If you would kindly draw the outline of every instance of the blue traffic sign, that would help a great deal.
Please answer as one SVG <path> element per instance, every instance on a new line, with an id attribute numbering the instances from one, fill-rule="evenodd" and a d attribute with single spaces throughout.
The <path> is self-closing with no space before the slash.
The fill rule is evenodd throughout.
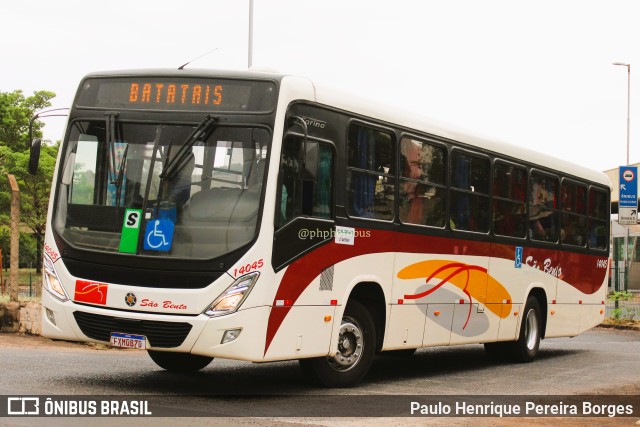
<path id="1" fill-rule="evenodd" d="M 638 170 L 637 166 L 619 166 L 619 207 L 631 207 L 636 208 L 638 205 L 638 181 L 637 176 Z"/>
<path id="2" fill-rule="evenodd" d="M 174 231 L 174 226 L 173 222 L 167 219 L 156 219 L 147 223 L 145 232 L 144 245 L 144 250 L 163 251 L 169 251 L 171 248 Z"/>

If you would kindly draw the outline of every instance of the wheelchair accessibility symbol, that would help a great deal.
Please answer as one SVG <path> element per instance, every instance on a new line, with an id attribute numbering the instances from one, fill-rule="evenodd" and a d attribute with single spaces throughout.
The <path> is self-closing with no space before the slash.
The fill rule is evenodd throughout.
<path id="1" fill-rule="evenodd" d="M 167 219 L 156 219 L 147 223 L 145 232 L 144 247 L 145 250 L 165 251 L 169 251 L 171 248 L 174 230 L 174 223 Z"/>
<path id="2" fill-rule="evenodd" d="M 515 261 L 514 264 L 515 268 L 522 268 L 522 267 L 523 247 L 516 247 L 515 257 Z"/>

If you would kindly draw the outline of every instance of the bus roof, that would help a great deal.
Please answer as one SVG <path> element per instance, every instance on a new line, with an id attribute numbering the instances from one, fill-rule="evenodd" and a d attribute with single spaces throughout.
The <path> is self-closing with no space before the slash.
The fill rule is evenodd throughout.
<path id="1" fill-rule="evenodd" d="M 186 68 L 181 70 L 175 69 L 157 68 L 159 69 L 137 69 L 101 71 L 93 72 L 85 76 L 85 78 L 110 77 L 138 76 L 177 77 L 199 77 L 246 78 L 250 79 L 255 78 L 262 78 L 270 80 L 281 80 L 285 75 L 274 72 L 251 70 L 230 70 Z"/>
<path id="2" fill-rule="evenodd" d="M 544 153 L 475 134 L 459 127 L 428 118 L 415 113 L 393 107 L 340 90 L 325 84 L 303 77 L 268 71 L 250 70 L 246 71 L 236 70 L 190 69 L 143 69 L 106 71 L 89 73 L 85 78 L 130 76 L 167 76 L 240 78 L 273 80 L 300 84 L 304 82 L 312 86 L 315 97 L 312 101 L 332 107 L 425 133 L 460 142 L 467 145 L 500 154 L 513 160 L 526 160 L 528 164 L 538 165 L 612 188 L 612 182 L 604 172 L 596 171 Z"/>
<path id="3" fill-rule="evenodd" d="M 340 91 L 330 87 L 314 83 L 316 96 L 316 102 L 374 118 L 386 122 L 396 124 L 411 129 L 463 143 L 471 147 L 475 147 L 504 155 L 514 161 L 520 160 L 535 165 L 554 170 L 612 188 L 612 184 L 608 176 L 603 172 L 597 171 L 548 154 L 479 135 L 461 128 L 422 116 L 416 113 L 381 104 L 375 101 L 362 98 Z"/>

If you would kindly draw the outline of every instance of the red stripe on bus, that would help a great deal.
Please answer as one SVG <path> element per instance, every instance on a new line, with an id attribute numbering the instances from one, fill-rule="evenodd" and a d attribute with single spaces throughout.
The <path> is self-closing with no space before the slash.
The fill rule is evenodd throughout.
<path id="1" fill-rule="evenodd" d="M 515 260 L 515 245 L 495 244 L 487 242 L 421 235 L 383 230 L 368 230 L 358 229 L 357 235 L 366 237 L 356 237 L 353 245 L 337 244 L 332 241 L 295 260 L 286 270 L 274 299 L 274 306 L 276 300 L 289 300 L 293 305 L 315 277 L 325 269 L 348 259 L 363 255 L 387 252 L 406 253 L 416 253 L 463 256 L 480 256 Z M 588 295 L 596 292 L 604 282 L 606 269 L 597 269 L 595 260 L 603 258 L 595 255 L 586 255 L 556 250 L 524 247 L 523 265 L 545 270 L 548 259 L 553 267 L 549 272 L 565 281 L 581 292 Z M 266 354 L 277 332 L 292 306 L 275 307 L 270 314 L 267 327 L 264 354 Z"/>

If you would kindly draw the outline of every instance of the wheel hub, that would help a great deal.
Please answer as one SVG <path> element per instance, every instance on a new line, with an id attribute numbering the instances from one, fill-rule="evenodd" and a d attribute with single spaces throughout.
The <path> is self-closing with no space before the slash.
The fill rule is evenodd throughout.
<path id="1" fill-rule="evenodd" d="M 533 350 L 535 348 L 538 338 L 538 324 L 537 315 L 535 310 L 529 310 L 526 316 L 525 328 L 525 333 L 526 345 L 529 350 Z"/>
<path id="2" fill-rule="evenodd" d="M 337 350 L 335 355 L 327 358 L 329 363 L 335 370 L 346 371 L 354 367 L 360 360 L 364 343 L 363 334 L 358 324 L 350 319 L 344 319 L 339 331 Z"/>

